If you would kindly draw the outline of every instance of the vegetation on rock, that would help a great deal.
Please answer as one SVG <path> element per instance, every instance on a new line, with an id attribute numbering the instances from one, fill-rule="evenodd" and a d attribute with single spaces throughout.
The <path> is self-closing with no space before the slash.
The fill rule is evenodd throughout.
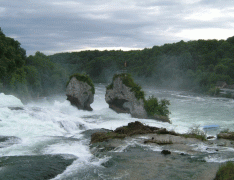
<path id="1" fill-rule="evenodd" d="M 122 139 L 129 136 L 141 134 L 146 134 L 150 133 L 159 134 L 167 134 L 178 135 L 173 131 L 168 131 L 164 128 L 151 127 L 151 126 L 144 125 L 140 122 L 139 121 L 135 121 L 135 122 L 128 123 L 128 125 L 126 126 L 120 127 L 113 131 L 107 132 L 108 133 L 103 132 L 99 132 L 92 134 L 91 139 L 91 143 L 101 142 L 105 141 L 109 139 L 119 138 Z"/>
<path id="2" fill-rule="evenodd" d="M 109 89 L 113 89 L 113 83 L 116 78 L 121 78 L 122 81 L 124 85 L 125 85 L 130 88 L 131 88 L 131 91 L 135 93 L 135 97 L 139 100 L 139 99 L 143 99 L 144 101 L 144 90 L 143 92 L 141 86 L 135 83 L 132 77 L 129 73 L 122 73 L 120 74 L 115 74 L 113 77 L 112 83 L 106 87 L 107 91 Z"/>
<path id="3" fill-rule="evenodd" d="M 190 129 L 188 132 L 188 133 L 184 134 L 180 134 L 184 137 L 187 138 L 195 138 L 200 140 L 205 141 L 207 140 L 206 135 L 206 133 L 202 130 L 198 127 L 200 126 L 196 126 L 191 128 Z"/>
<path id="4" fill-rule="evenodd" d="M 146 100 L 144 100 L 144 105 L 145 109 L 148 114 L 149 117 L 162 116 L 168 117 L 168 116 L 170 113 L 168 107 L 169 104 L 170 106 L 170 102 L 168 100 L 164 99 L 163 99 L 159 101 L 156 97 L 152 96 L 151 96 Z"/>
<path id="5" fill-rule="evenodd" d="M 86 82 L 90 87 L 91 85 L 91 90 L 92 94 L 95 94 L 95 90 L 94 85 L 90 77 L 88 76 L 90 75 L 85 74 L 81 74 L 77 73 L 72 75 L 71 75 L 69 79 L 69 81 L 68 81 L 66 86 L 69 84 L 70 80 L 74 77 L 79 81 Z"/>
<path id="6" fill-rule="evenodd" d="M 234 163 L 229 161 L 229 162 L 226 163 L 220 166 L 219 170 L 217 171 L 216 176 L 214 180 L 233 180 L 234 178 Z"/>
<path id="7" fill-rule="evenodd" d="M 232 132 L 227 129 L 225 130 L 220 132 L 217 136 L 218 139 L 227 139 L 234 140 L 234 132 Z"/>
<path id="8" fill-rule="evenodd" d="M 169 104 L 170 106 L 170 102 L 168 100 L 164 99 L 163 99 L 159 101 L 156 97 L 152 96 L 150 96 L 147 100 L 145 99 L 144 90 L 143 92 L 141 86 L 135 83 L 131 75 L 127 73 L 122 73 L 120 74 L 115 74 L 113 77 L 112 83 L 106 87 L 107 90 L 112 89 L 113 89 L 113 82 L 114 82 L 116 78 L 121 78 L 123 84 L 132 89 L 130 90 L 135 93 L 135 97 L 139 100 L 139 99 L 143 99 L 144 103 L 144 107 L 147 113 L 150 118 L 156 118 L 168 120 L 168 116 L 170 113 L 168 107 Z"/>
<path id="9" fill-rule="evenodd" d="M 187 138 L 195 138 L 200 140 L 205 141 L 206 139 L 205 133 L 196 127 L 191 129 L 190 132 L 189 132 L 185 134 L 179 134 L 173 131 L 168 131 L 167 129 L 163 128 L 153 127 L 145 125 L 138 121 L 136 121 L 134 122 L 128 123 L 128 125 L 117 128 L 113 131 L 105 132 L 97 132 L 91 135 L 91 143 L 101 142 L 106 141 L 109 139 L 122 139 L 126 137 L 135 135 L 144 134 L 157 134 L 161 135 L 164 134 L 168 134 L 176 136 L 179 136 Z M 163 141 L 151 140 L 147 140 L 149 141 L 145 141 L 145 143 L 156 143 L 161 145 L 168 144 L 172 144 L 172 141 Z"/>

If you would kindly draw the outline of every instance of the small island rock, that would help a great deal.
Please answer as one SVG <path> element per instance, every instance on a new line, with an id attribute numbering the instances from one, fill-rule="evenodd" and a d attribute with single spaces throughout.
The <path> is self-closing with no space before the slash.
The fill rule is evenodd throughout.
<path id="1" fill-rule="evenodd" d="M 121 76 L 117 76 L 117 77 L 113 79 L 113 87 L 111 88 L 107 88 L 107 90 L 105 95 L 105 99 L 106 101 L 109 105 L 109 107 L 118 113 L 129 113 L 133 116 L 131 117 L 140 118 L 147 118 L 147 113 L 144 108 L 144 103 L 143 99 L 137 99 L 134 91 L 131 91 L 131 88 L 127 86 L 124 84 L 122 79 Z"/>
<path id="2" fill-rule="evenodd" d="M 92 104 L 94 100 L 94 94 L 92 91 L 92 86 L 90 86 L 87 82 L 79 80 L 77 80 L 76 76 L 72 76 L 67 86 L 66 92 L 67 98 L 71 103 L 71 104 L 75 106 L 79 109 L 85 110 L 92 111 L 92 109 L 90 106 L 90 104 Z"/>

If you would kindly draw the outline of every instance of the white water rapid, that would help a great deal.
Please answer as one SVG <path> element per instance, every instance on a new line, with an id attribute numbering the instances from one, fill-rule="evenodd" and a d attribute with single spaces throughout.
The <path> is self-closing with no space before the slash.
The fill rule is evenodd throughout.
<path id="1" fill-rule="evenodd" d="M 70 179 L 81 176 L 85 179 L 89 177 L 90 170 L 99 177 L 105 178 L 108 174 L 101 173 L 102 163 L 109 161 L 112 157 L 111 156 L 95 157 L 90 151 L 90 136 L 83 134 L 89 130 L 101 129 L 101 128 L 114 130 L 116 128 L 137 120 L 143 123 L 151 126 L 162 127 L 181 133 L 187 132 L 192 127 L 198 126 L 201 127 L 207 125 L 219 125 L 220 130 L 228 128 L 229 130 L 234 131 L 234 100 L 232 99 L 202 96 L 192 93 L 181 91 L 173 91 L 150 88 L 144 88 L 147 95 L 154 95 L 160 99 L 165 98 L 169 100 L 171 104 L 169 108 L 171 112 L 170 117 L 172 124 L 170 124 L 148 119 L 137 119 L 133 118 L 128 114 L 117 114 L 109 108 L 105 101 L 105 87 L 102 83 L 95 86 L 96 92 L 94 102 L 92 105 L 93 111 L 91 112 L 79 110 L 77 108 L 70 105 L 65 96 L 59 96 L 52 98 L 47 98 L 43 99 L 23 105 L 19 99 L 9 95 L 0 94 L 0 137 L 7 137 L 7 140 L 0 142 L 0 158 L 8 157 L 27 156 L 61 155 L 66 159 L 76 158 L 73 162 L 64 169 L 64 171 L 56 175 L 55 179 Z M 229 160 L 234 160 L 234 157 L 211 156 L 202 158 L 207 162 L 223 162 Z M 199 152 L 208 149 L 201 144 L 195 147 Z M 149 144 L 148 148 L 153 151 L 161 151 L 160 147 L 151 147 Z M 117 149 L 122 153 L 128 146 Z M 129 142 L 129 146 L 137 145 L 137 142 Z M 234 151 L 232 148 L 226 151 Z M 0 167 L 0 172 L 4 170 Z M 210 132 L 214 134 L 218 132 Z"/>

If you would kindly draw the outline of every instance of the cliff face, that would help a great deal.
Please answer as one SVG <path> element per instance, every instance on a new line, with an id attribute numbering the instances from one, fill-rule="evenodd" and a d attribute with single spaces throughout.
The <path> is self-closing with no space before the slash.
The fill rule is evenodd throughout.
<path id="1" fill-rule="evenodd" d="M 92 111 L 92 109 L 90 106 L 90 104 L 92 104 L 94 100 L 94 96 L 91 90 L 93 88 L 85 82 L 76 80 L 76 77 L 72 77 L 68 85 L 66 90 L 67 100 L 68 100 L 72 103 L 71 104 L 75 106 L 79 109 L 88 110 L 88 111 Z"/>
<path id="2" fill-rule="evenodd" d="M 147 114 L 144 108 L 144 103 L 143 99 L 139 99 L 139 101 L 135 96 L 135 92 L 130 90 L 132 89 L 130 88 L 125 85 L 120 77 L 117 77 L 113 82 L 113 88 L 111 89 L 107 89 L 105 96 L 105 99 L 106 101 L 109 105 L 109 107 L 118 113 L 129 113 L 133 116 L 131 117 L 140 118 L 147 118 Z"/>

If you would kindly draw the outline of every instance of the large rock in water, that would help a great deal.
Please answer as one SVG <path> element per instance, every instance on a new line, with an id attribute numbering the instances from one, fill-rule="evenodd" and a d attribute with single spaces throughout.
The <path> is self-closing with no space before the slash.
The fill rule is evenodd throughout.
<path id="1" fill-rule="evenodd" d="M 113 80 L 113 87 L 106 90 L 105 99 L 106 101 L 109 105 L 109 107 L 118 113 L 129 113 L 133 116 L 131 117 L 140 118 L 147 118 L 147 113 L 144 108 L 144 103 L 143 99 L 137 99 L 134 91 L 131 91 L 131 88 L 125 85 L 122 80 L 121 77 L 118 77 Z"/>
<path id="2" fill-rule="evenodd" d="M 94 100 L 94 95 L 92 91 L 92 87 L 86 82 L 81 81 L 77 80 L 77 78 L 76 77 L 72 77 L 70 80 L 69 84 L 67 86 L 66 92 L 67 98 L 71 103 L 71 104 L 76 106 L 78 109 L 89 110 L 87 111 L 92 111 L 92 109 L 90 106 L 90 104 L 92 104 Z"/>

